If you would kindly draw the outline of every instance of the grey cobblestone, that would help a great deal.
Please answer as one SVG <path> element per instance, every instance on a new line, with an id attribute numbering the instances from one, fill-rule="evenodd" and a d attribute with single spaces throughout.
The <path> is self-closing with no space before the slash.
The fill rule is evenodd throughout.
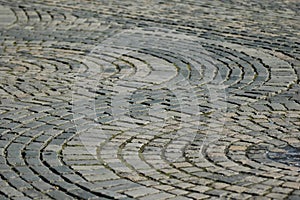
<path id="1" fill-rule="evenodd" d="M 68 0 L 54 1 L 11 1 L 0 1 L 0 26 L 1 44 L 0 55 L 0 199 L 175 199 L 300 199 L 299 154 L 299 116 L 300 105 L 299 94 L 299 3 L 295 1 L 197 1 L 193 0 L 181 1 L 73 1 Z"/>

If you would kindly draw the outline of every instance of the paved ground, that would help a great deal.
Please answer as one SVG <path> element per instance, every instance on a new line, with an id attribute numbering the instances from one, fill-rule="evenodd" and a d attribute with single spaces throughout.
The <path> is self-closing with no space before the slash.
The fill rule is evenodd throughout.
<path id="1" fill-rule="evenodd" d="M 299 16 L 300 4 L 298 0 L 195 1 L 189 0 L 153 1 L 95 1 L 47 0 L 43 1 L 27 0 L 1 1 L 0 12 L 1 42 L 0 93 L 1 97 L 0 112 L 0 199 L 130 199 L 153 200 L 168 199 L 172 200 L 203 199 L 300 199 L 300 104 L 299 83 L 300 67 Z"/>

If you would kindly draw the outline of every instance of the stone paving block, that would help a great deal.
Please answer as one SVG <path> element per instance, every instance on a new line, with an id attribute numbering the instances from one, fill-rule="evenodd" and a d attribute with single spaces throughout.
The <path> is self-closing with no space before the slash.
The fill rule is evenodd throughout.
<path id="1" fill-rule="evenodd" d="M 77 189 L 73 190 L 70 190 L 69 192 L 77 196 L 77 198 L 86 199 L 95 198 L 96 195 L 93 194 L 87 191 L 85 191 L 81 189 Z"/>
<path id="2" fill-rule="evenodd" d="M 10 184 L 16 188 L 18 188 L 19 191 L 25 191 L 23 190 L 33 189 L 33 187 L 28 183 L 20 178 L 17 178 L 10 180 Z"/>
<path id="3" fill-rule="evenodd" d="M 55 199 L 72 199 L 74 198 L 60 191 L 56 190 L 53 190 L 48 192 L 49 196 L 50 196 Z"/>
<path id="4" fill-rule="evenodd" d="M 119 192 L 129 190 L 135 190 L 140 187 L 140 185 L 135 183 L 129 183 L 125 184 L 119 185 L 112 187 L 110 187 L 111 192 L 112 191 Z"/>
<path id="5" fill-rule="evenodd" d="M 10 197 L 23 196 L 24 196 L 22 193 L 15 189 L 11 187 L 7 186 L 6 187 L 2 187 L 0 190 L 1 192 Z"/>
<path id="6" fill-rule="evenodd" d="M 11 199 L 18 200 L 24 200 L 22 199 L 26 200 L 30 200 L 31 198 L 23 196 L 24 197 L 14 197 Z M 46 197 L 45 199 L 47 199 Z M 4 197 L 4 199 L 5 199 L 5 198 Z"/>
<path id="7" fill-rule="evenodd" d="M 27 189 L 29 190 L 25 190 L 24 193 L 25 195 L 33 199 L 35 198 L 38 199 L 43 199 L 46 195 L 36 190 L 32 189 Z"/>
<path id="8" fill-rule="evenodd" d="M 158 199 L 165 199 L 174 197 L 175 195 L 170 194 L 166 193 L 164 193 L 160 192 L 162 193 L 157 193 L 148 195 L 140 198 L 142 200 Z"/>
<path id="9" fill-rule="evenodd" d="M 199 200 L 203 199 L 206 199 L 210 197 L 209 195 L 196 193 L 191 193 L 193 194 L 186 195 L 190 198 Z"/>
<path id="10" fill-rule="evenodd" d="M 160 191 L 152 188 L 140 187 L 141 188 L 136 188 L 132 190 L 129 190 L 124 192 L 125 194 L 130 196 L 134 198 L 145 196 L 146 196 L 157 193 Z"/>

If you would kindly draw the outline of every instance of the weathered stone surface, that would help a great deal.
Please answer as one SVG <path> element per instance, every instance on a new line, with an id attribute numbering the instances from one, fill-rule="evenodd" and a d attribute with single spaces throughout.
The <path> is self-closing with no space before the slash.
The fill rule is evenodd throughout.
<path id="1" fill-rule="evenodd" d="M 300 178 L 299 174 L 300 160 L 299 122 L 300 114 L 299 75 L 300 69 L 299 54 L 299 3 L 295 1 L 197 1 L 193 0 L 183 1 L 73 1 L 69 0 L 53 1 L 21 1 L 11 0 L 0 3 L 0 155 L 0 199 L 175 199 L 249 199 L 258 197 L 262 199 L 300 199 Z"/>

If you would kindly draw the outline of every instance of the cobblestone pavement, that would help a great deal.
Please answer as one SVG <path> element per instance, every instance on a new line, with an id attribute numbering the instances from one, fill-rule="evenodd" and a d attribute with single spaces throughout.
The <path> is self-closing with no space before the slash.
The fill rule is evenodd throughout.
<path id="1" fill-rule="evenodd" d="M 300 64 L 299 18 L 300 3 L 296 0 L 257 0 L 217 1 L 167 0 L 120 1 L 104 0 L 93 1 L 65 0 L 12 0 L 8 1 L 0 0 L 1 53 L 0 82 L 0 199 L 139 199 L 144 200 L 233 199 L 300 199 L 300 101 L 299 86 Z"/>

